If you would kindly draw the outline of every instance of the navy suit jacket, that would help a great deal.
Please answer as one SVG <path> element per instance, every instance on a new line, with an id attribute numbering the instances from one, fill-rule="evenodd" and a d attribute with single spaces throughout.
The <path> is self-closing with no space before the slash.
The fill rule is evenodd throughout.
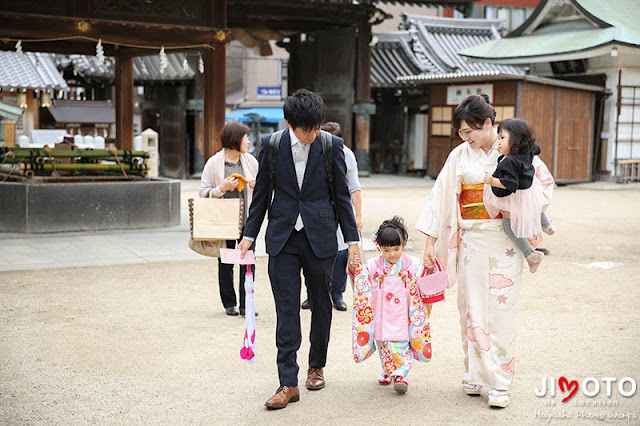
<path id="1" fill-rule="evenodd" d="M 273 200 L 268 212 L 268 225 L 266 233 L 266 250 L 269 255 L 274 256 L 279 254 L 294 229 L 298 213 L 302 216 L 305 231 L 311 247 L 317 258 L 324 258 L 336 255 L 338 248 L 336 234 L 337 227 L 334 209 L 331 201 L 328 180 L 322 153 L 322 142 L 319 135 L 310 146 L 302 188 L 298 187 L 291 147 L 291 140 L 288 128 L 281 137 L 274 174 L 275 183 Z M 339 223 L 346 241 L 358 241 L 359 238 L 351 203 L 347 180 L 342 139 L 332 135 L 333 155 L 333 180 L 335 201 L 339 215 Z M 259 156 L 259 167 L 253 197 L 244 231 L 244 236 L 256 238 L 268 209 L 268 203 L 271 196 L 270 189 L 268 155 L 269 135 L 262 139 L 261 150 Z"/>

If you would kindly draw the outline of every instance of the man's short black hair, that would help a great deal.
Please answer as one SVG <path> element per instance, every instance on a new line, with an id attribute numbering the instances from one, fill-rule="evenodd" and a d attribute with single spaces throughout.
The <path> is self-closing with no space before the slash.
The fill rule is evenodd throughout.
<path id="1" fill-rule="evenodd" d="M 283 107 L 284 117 L 294 130 L 297 128 L 307 131 L 315 130 L 321 126 L 325 119 L 323 99 L 318 94 L 305 89 L 300 89 L 286 99 Z"/>

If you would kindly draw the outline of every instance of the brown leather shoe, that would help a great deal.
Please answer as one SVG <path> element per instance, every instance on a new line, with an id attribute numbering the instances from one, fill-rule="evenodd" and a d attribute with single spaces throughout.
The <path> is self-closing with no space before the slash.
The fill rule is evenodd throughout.
<path id="1" fill-rule="evenodd" d="M 285 386 L 280 386 L 274 395 L 270 398 L 269 398 L 265 404 L 266 407 L 270 409 L 278 409 L 285 408 L 289 402 L 295 402 L 299 401 L 299 390 L 298 386 L 293 387 Z"/>
<path id="2" fill-rule="evenodd" d="M 323 368 L 308 368 L 308 376 L 306 382 L 306 388 L 310 390 L 319 390 L 325 388 L 325 382 L 323 374 Z"/>

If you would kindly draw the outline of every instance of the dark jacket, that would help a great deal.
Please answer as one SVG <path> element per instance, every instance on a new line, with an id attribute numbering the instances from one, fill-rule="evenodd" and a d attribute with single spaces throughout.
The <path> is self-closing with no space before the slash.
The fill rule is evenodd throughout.
<path id="1" fill-rule="evenodd" d="M 505 197 L 515 192 L 519 189 L 527 189 L 531 187 L 535 173 L 535 168 L 532 164 L 534 155 L 539 155 L 541 151 L 539 145 L 535 144 L 532 152 L 524 154 L 511 154 L 507 156 L 501 155 L 498 159 L 498 164 L 496 169 L 492 176 L 499 179 L 502 184 L 506 189 L 491 186 L 493 193 L 498 197 Z"/>
<path id="2" fill-rule="evenodd" d="M 273 200 L 267 216 L 269 221 L 265 237 L 267 253 L 272 256 L 278 255 L 294 229 L 297 217 L 300 212 L 304 225 L 304 229 L 314 254 L 319 258 L 334 256 L 338 250 L 336 234 L 337 227 L 334 209 L 330 197 L 328 179 L 323 160 L 321 139 L 319 135 L 310 146 L 302 188 L 298 188 L 295 168 L 292 155 L 289 131 L 285 131 L 280 142 L 275 170 L 275 182 Z M 346 241 L 359 241 L 358 233 L 352 208 L 346 175 L 346 167 L 344 159 L 343 140 L 333 135 L 333 168 L 335 201 L 339 216 L 339 222 Z M 256 238 L 267 211 L 270 196 L 268 153 L 269 135 L 262 139 L 262 148 L 259 155 L 259 168 L 253 197 L 244 231 L 244 236 Z"/>

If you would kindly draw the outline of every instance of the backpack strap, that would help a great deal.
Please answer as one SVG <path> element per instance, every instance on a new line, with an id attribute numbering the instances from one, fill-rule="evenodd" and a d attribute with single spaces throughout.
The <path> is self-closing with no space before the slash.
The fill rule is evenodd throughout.
<path id="1" fill-rule="evenodd" d="M 336 221 L 337 224 L 339 221 L 339 215 L 335 199 L 332 168 L 333 164 L 333 150 L 332 135 L 325 131 L 321 131 L 322 150 L 325 169 L 328 177 L 328 181 L 330 193 L 330 197 L 334 210 Z"/>
<path id="2" fill-rule="evenodd" d="M 339 215 L 335 201 L 332 167 L 333 169 L 333 151 L 332 134 L 321 130 L 322 151 L 325 169 L 327 173 L 331 202 L 333 206 L 336 219 L 336 223 L 338 223 Z M 285 129 L 272 133 L 270 137 L 268 146 L 267 159 L 269 167 L 270 191 L 271 196 L 269 199 L 268 208 L 270 208 L 273 196 L 275 181 L 275 167 L 281 138 L 287 129 Z"/>
<path id="3" fill-rule="evenodd" d="M 288 129 L 284 129 L 279 131 L 272 133 L 269 140 L 267 156 L 268 163 L 269 167 L 269 171 L 270 189 L 269 191 L 270 195 L 268 203 L 268 209 L 270 208 L 273 196 L 275 183 L 275 168 L 280 142 L 285 130 Z"/>

